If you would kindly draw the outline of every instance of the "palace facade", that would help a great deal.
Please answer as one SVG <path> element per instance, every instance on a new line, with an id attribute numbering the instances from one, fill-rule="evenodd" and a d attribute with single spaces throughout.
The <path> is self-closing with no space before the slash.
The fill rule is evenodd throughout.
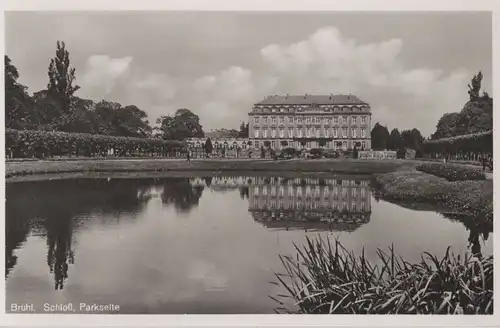
<path id="1" fill-rule="evenodd" d="M 345 149 L 353 149 L 356 144 L 359 149 L 371 150 L 371 109 L 369 104 L 352 95 L 305 95 L 270 96 L 255 105 L 249 114 L 249 139 L 253 148 L 268 147 L 275 149 L 291 147 L 298 149 L 304 148 Z"/>

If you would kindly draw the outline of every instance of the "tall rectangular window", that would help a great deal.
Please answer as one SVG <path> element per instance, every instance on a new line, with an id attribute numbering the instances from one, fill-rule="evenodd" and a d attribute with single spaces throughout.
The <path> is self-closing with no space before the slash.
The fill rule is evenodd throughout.
<path id="1" fill-rule="evenodd" d="M 307 134 L 306 135 L 308 138 L 311 137 L 311 130 L 309 127 L 306 132 Z"/>
<path id="2" fill-rule="evenodd" d="M 352 116 L 351 119 L 351 124 L 356 124 L 357 122 L 357 117 L 356 116 Z"/>
<path id="3" fill-rule="evenodd" d="M 284 138 L 284 129 L 282 128 L 280 128 L 280 138 Z"/>
<path id="4" fill-rule="evenodd" d="M 338 129 L 336 128 L 333 129 L 333 134 L 334 138 L 337 138 L 338 136 Z"/>
<path id="5" fill-rule="evenodd" d="M 293 128 L 289 128 L 288 131 L 288 137 L 291 138 L 293 137 Z"/>
<path id="6" fill-rule="evenodd" d="M 361 130 L 361 137 L 364 138 L 365 138 L 365 130 L 363 127 Z"/>
<path id="7" fill-rule="evenodd" d="M 347 116 L 343 116 L 343 123 L 346 124 L 348 123 L 348 117 Z"/>
<path id="8" fill-rule="evenodd" d="M 298 128 L 297 131 L 296 136 L 297 134 L 297 137 L 301 138 L 302 136 L 302 129 Z"/>
<path id="9" fill-rule="evenodd" d="M 255 138 L 258 138 L 259 136 L 259 130 L 257 129 L 256 128 L 254 132 Z"/>
<path id="10" fill-rule="evenodd" d="M 319 138 L 320 136 L 320 129 L 318 128 L 316 128 L 315 131 L 316 138 Z"/>
<path id="11" fill-rule="evenodd" d="M 361 119 L 361 123 L 364 124 L 366 123 L 366 116 L 362 116 Z"/>
<path id="12" fill-rule="evenodd" d="M 307 117 L 306 120 L 306 124 L 311 124 L 311 117 Z"/>
<path id="13" fill-rule="evenodd" d="M 334 124 L 338 124 L 339 118 L 340 117 L 336 116 L 334 118 Z"/>
<path id="14" fill-rule="evenodd" d="M 276 124 L 276 117 L 273 116 L 272 119 L 272 124 Z"/>
<path id="15" fill-rule="evenodd" d="M 351 136 L 352 138 L 356 138 L 356 129 L 352 128 L 351 131 Z"/>
<path id="16" fill-rule="evenodd" d="M 271 137 L 274 138 L 276 137 L 276 129 L 273 128 L 271 131 Z"/>
<path id="17" fill-rule="evenodd" d="M 327 137 L 329 137 L 329 132 L 328 128 L 325 127 L 324 132 L 325 137 L 329 138 Z"/>
<path id="18" fill-rule="evenodd" d="M 279 123 L 282 124 L 284 124 L 284 118 L 282 115 L 279 119 Z"/>
<path id="19" fill-rule="evenodd" d="M 342 135 L 343 133 L 342 137 L 344 138 L 347 138 L 347 128 L 342 128 Z"/>
<path id="20" fill-rule="evenodd" d="M 263 138 L 267 138 L 267 131 L 265 128 L 263 131 Z"/>
<path id="21" fill-rule="evenodd" d="M 263 117 L 263 123 L 266 124 L 267 124 L 267 117 Z"/>
<path id="22" fill-rule="evenodd" d="M 254 122 L 257 123 L 259 122 L 259 117 L 255 116 L 257 117 L 254 117 Z"/>

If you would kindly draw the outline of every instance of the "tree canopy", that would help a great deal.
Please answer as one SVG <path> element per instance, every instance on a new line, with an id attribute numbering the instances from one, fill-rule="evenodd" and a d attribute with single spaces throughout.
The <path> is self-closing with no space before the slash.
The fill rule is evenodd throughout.
<path id="1" fill-rule="evenodd" d="M 4 57 L 4 70 L 5 92 L 5 124 L 7 128 L 23 129 L 31 127 L 33 118 L 33 99 L 27 94 L 27 87 L 17 82 L 19 75 L 17 68 L 13 65 L 11 60 L 6 54 Z"/>
<path id="2" fill-rule="evenodd" d="M 49 82 L 47 88 L 49 94 L 53 99 L 59 103 L 60 107 L 64 114 L 69 114 L 71 110 L 71 101 L 74 93 L 81 88 L 73 83 L 76 81 L 75 68 L 70 66 L 70 58 L 69 53 L 66 49 L 64 42 L 57 41 L 56 56 L 50 60 L 48 71 Z"/>
<path id="3" fill-rule="evenodd" d="M 200 138 L 204 137 L 204 132 L 202 127 L 200 123 L 199 117 L 188 109 L 178 109 L 173 116 L 162 116 L 156 121 L 160 126 L 159 128 L 162 133 L 162 138 L 170 140 L 183 140 L 187 138 Z"/>
<path id="4" fill-rule="evenodd" d="M 372 148 L 375 150 L 383 150 L 388 148 L 388 143 L 390 135 L 388 130 L 387 127 L 381 125 L 377 122 L 374 126 L 371 132 L 371 140 Z"/>
<path id="5" fill-rule="evenodd" d="M 18 82 L 20 74 L 10 58 L 6 54 L 4 58 L 5 76 L 5 120 L 7 128 L 23 130 L 41 130 L 99 134 L 114 136 L 137 137 L 150 137 L 153 130 L 148 119 L 147 113 L 137 106 L 132 104 L 126 105 L 105 100 L 94 102 L 93 100 L 81 98 L 74 94 L 81 88 L 76 83 L 76 71 L 71 65 L 69 52 L 64 42 L 57 41 L 55 57 L 50 59 L 48 67 L 48 83 L 46 89 L 37 91 L 30 95 L 27 91 L 27 87 Z M 202 137 L 204 134 L 197 115 L 186 109 L 179 109 L 173 117 L 161 117 L 161 137 L 179 140 L 189 137 Z"/>
<path id="6" fill-rule="evenodd" d="M 473 77 L 468 90 L 470 100 L 466 103 L 460 112 L 446 113 L 441 117 L 436 126 L 436 132 L 432 134 L 431 139 L 435 139 L 448 138 L 461 135 L 470 134 L 489 131 L 493 129 L 493 99 L 485 92 L 480 96 L 481 84 L 483 76 L 481 71 Z"/>

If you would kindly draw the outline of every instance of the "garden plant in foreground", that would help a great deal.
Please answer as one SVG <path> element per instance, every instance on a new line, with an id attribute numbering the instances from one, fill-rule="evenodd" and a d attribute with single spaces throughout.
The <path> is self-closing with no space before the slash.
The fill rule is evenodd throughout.
<path id="1" fill-rule="evenodd" d="M 307 243 L 302 247 L 295 245 L 297 255 L 295 259 L 289 256 L 279 256 L 287 273 L 276 275 L 279 284 L 287 290 L 288 295 L 278 295 L 272 298 L 281 305 L 274 310 L 279 313 L 288 312 L 295 312 L 313 314 L 493 314 L 493 256 L 483 257 L 476 255 L 455 256 L 448 248 L 444 256 L 440 259 L 428 253 L 423 253 L 419 263 L 411 264 L 396 254 L 392 246 L 387 253 L 379 249 L 377 253 L 380 264 L 369 263 L 363 251 L 359 257 L 346 250 L 338 241 L 307 238 Z M 291 297 L 299 310 L 291 309 L 285 305 Z"/>

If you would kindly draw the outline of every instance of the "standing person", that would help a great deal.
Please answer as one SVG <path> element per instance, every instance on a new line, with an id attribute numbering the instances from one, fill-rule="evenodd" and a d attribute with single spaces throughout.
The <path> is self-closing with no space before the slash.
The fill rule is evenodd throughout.
<path id="1" fill-rule="evenodd" d="M 191 161 L 190 156 L 190 152 L 191 151 L 187 150 L 187 161 L 190 162 Z"/>
<path id="2" fill-rule="evenodd" d="M 481 158 L 482 164 L 482 168 L 483 172 L 484 172 L 486 168 L 487 160 L 486 156 L 482 156 Z"/>

